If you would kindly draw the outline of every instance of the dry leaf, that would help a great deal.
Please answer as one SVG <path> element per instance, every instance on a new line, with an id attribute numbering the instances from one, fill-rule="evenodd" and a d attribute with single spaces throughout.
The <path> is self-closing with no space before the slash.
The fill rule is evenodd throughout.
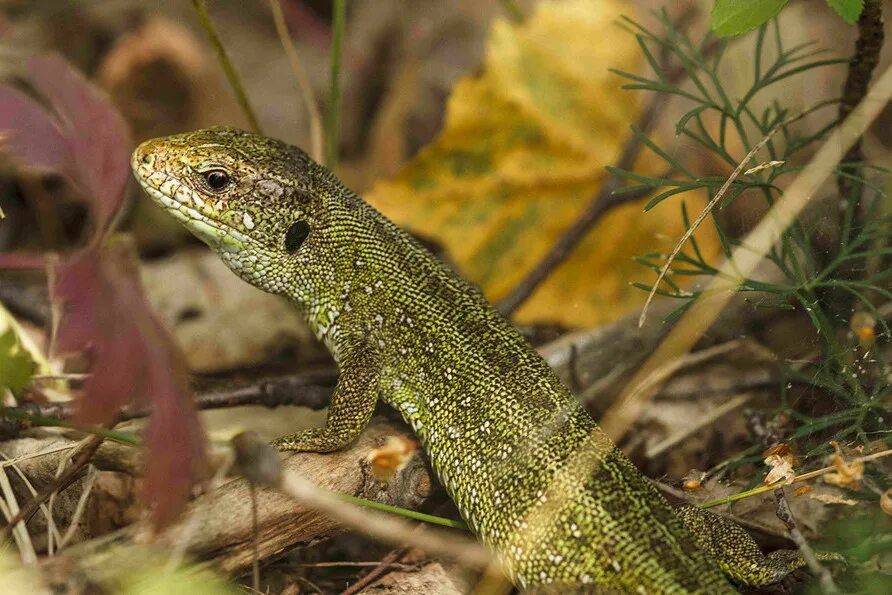
<path id="1" fill-rule="evenodd" d="M 825 493 L 820 494 L 814 494 L 810 495 L 810 498 L 826 504 L 837 504 L 850 506 L 854 506 L 858 504 L 857 500 L 847 498 L 837 495 Z"/>
<path id="2" fill-rule="evenodd" d="M 838 444 L 835 441 L 831 443 L 837 451 L 833 456 L 831 462 L 837 472 L 826 473 L 823 477 L 824 481 L 833 485 L 846 488 L 851 489 L 856 491 L 860 489 L 860 482 L 863 477 L 864 467 L 864 462 L 859 460 L 855 460 L 847 462 Z"/>
<path id="3" fill-rule="evenodd" d="M 383 445 L 371 451 L 368 456 L 373 476 L 380 481 L 387 481 L 403 469 L 418 447 L 417 443 L 404 436 L 388 436 Z"/>
<path id="4" fill-rule="evenodd" d="M 783 479 L 785 484 L 791 484 L 796 475 L 793 469 L 796 464 L 795 458 L 789 445 L 785 443 L 781 443 L 770 447 L 762 454 L 765 464 L 771 469 L 763 481 L 768 486 Z"/>
<path id="5" fill-rule="evenodd" d="M 795 488 L 794 493 L 795 496 L 801 496 L 809 493 L 813 491 L 813 486 L 806 484 Z"/>
<path id="6" fill-rule="evenodd" d="M 698 470 L 692 469 L 682 478 L 682 486 L 684 490 L 691 491 L 697 490 L 702 488 L 702 482 L 706 475 L 706 473 Z"/>
<path id="7" fill-rule="evenodd" d="M 770 455 L 764 459 L 764 463 L 771 469 L 763 481 L 767 486 L 783 480 L 786 485 L 792 482 L 796 475 L 793 469 L 792 459 L 778 455 Z"/>
<path id="8" fill-rule="evenodd" d="M 604 167 L 614 161 L 638 112 L 637 95 L 621 90 L 619 77 L 608 72 L 608 67 L 637 71 L 639 51 L 634 37 L 617 26 L 618 15 L 631 13 L 630 4 L 616 0 L 571 0 L 541 3 L 522 25 L 496 22 L 490 36 L 485 66 L 479 76 L 462 79 L 450 97 L 444 129 L 436 141 L 418 154 L 395 180 L 377 183 L 367 198 L 396 222 L 444 244 L 461 272 L 481 286 L 492 301 L 501 298 L 537 263 L 595 195 L 605 176 Z M 549 321 L 575 326 L 596 324 L 617 318 L 642 303 L 646 294 L 630 286 L 631 281 L 649 281 L 649 272 L 631 259 L 648 251 L 667 251 L 684 231 L 677 202 L 667 201 L 645 215 L 641 203 L 626 205 L 609 213 L 563 265 L 558 268 L 517 313 L 518 322 Z M 706 259 L 716 252 L 717 242 L 709 235 L 697 235 Z M 701 208 L 701 197 L 686 197 L 691 213 Z"/>
<path id="9" fill-rule="evenodd" d="M 876 334 L 875 335 L 876 319 L 872 314 L 864 311 L 856 311 L 852 316 L 850 320 L 850 328 L 857 338 L 861 348 L 866 351 L 872 348 L 875 342 Z"/>

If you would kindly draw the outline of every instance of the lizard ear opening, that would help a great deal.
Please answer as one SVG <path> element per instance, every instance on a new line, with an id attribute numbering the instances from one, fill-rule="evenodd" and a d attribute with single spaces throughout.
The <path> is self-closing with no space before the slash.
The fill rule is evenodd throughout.
<path id="1" fill-rule="evenodd" d="M 296 253 L 299 248 L 309 235 L 310 231 L 310 226 L 306 221 L 298 220 L 291 224 L 286 233 L 284 241 L 284 246 L 287 253 L 292 255 Z"/>

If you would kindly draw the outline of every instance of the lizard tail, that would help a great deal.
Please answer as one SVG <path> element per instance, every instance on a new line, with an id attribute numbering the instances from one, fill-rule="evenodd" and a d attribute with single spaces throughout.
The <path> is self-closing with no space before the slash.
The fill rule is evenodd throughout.
<path id="1" fill-rule="evenodd" d="M 690 506 L 685 506 L 678 509 L 677 514 L 692 534 L 700 547 L 708 553 L 728 577 L 737 583 L 752 586 L 764 586 L 779 582 L 790 573 L 806 565 L 806 561 L 800 552 L 791 550 L 777 550 L 766 556 L 748 533 L 735 523 L 710 511 Z M 822 561 L 844 562 L 844 558 L 838 554 L 827 552 L 816 552 L 816 557 Z"/>

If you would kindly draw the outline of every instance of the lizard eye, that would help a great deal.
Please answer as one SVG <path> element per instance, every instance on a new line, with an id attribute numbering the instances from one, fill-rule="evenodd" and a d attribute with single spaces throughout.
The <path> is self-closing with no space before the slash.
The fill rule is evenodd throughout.
<path id="1" fill-rule="evenodd" d="M 286 233 L 284 242 L 285 248 L 288 254 L 295 254 L 299 248 L 309 235 L 310 231 L 310 226 L 306 221 L 300 220 L 292 223 Z"/>
<path id="2" fill-rule="evenodd" d="M 231 180 L 230 176 L 224 170 L 211 170 L 203 173 L 206 182 L 211 189 L 215 191 L 220 191 L 227 187 L 230 184 Z"/>

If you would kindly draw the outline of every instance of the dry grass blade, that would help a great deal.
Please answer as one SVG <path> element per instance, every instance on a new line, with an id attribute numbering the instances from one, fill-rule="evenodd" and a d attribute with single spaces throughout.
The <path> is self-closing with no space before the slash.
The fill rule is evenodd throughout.
<path id="1" fill-rule="evenodd" d="M 3 496 L 0 500 L 0 510 L 7 520 L 7 522 L 17 517 L 21 512 L 19 505 L 5 469 L 0 474 L 0 488 Z M 37 555 L 32 541 L 24 523 L 11 526 L 11 533 L 16 543 L 22 562 L 26 564 L 35 564 L 37 561 Z"/>
<path id="2" fill-rule="evenodd" d="M 95 482 L 98 477 L 98 470 L 91 465 L 88 470 L 88 474 L 81 489 L 82 490 L 68 526 L 63 536 L 59 539 L 57 549 L 60 550 L 66 546 L 75 535 L 80 520 L 83 516 L 86 510 L 86 506 L 92 493 Z"/>
<path id="3" fill-rule="evenodd" d="M 439 556 L 447 556 L 472 568 L 487 568 L 492 561 L 492 556 L 479 544 L 469 539 L 440 530 L 426 529 L 420 532 L 417 526 L 371 510 L 363 509 L 340 500 L 336 495 L 318 488 L 301 475 L 293 471 L 284 470 L 279 488 L 283 492 L 305 504 L 336 519 L 338 523 L 376 539 L 398 545 L 410 545 L 420 548 L 430 555 Z"/>
<path id="4" fill-rule="evenodd" d="M 753 393 L 743 393 L 733 397 L 697 419 L 694 424 L 670 435 L 658 443 L 645 449 L 645 457 L 650 460 L 657 458 L 665 452 L 677 445 L 693 434 L 717 421 L 721 417 L 745 404 L 753 398 Z"/>
<path id="5" fill-rule="evenodd" d="M 311 155 L 314 160 L 321 163 L 324 157 L 322 118 L 313 91 L 312 86 L 306 71 L 303 66 L 296 48 L 289 34 L 288 30 L 279 0 L 270 0 L 270 5 L 277 33 L 296 79 L 304 103 L 308 112 L 311 142 Z"/>
<path id="6" fill-rule="evenodd" d="M 0 457 L 5 459 L 0 465 L 4 473 L 7 467 L 13 470 L 28 490 L 32 497 L 36 497 L 38 492 L 28 476 L 23 472 L 18 462 L 32 458 L 31 456 L 16 457 L 15 459 L 10 459 L 4 454 L 0 452 Z M 58 543 L 61 539 L 61 535 L 49 508 L 46 504 L 41 504 L 40 510 L 43 515 L 47 525 L 47 541 L 48 545 L 53 543 L 53 539 Z M 65 448 L 50 452 L 57 452 Z M 36 453 L 39 456 L 43 453 Z"/>
<path id="7" fill-rule="evenodd" d="M 889 67 L 848 118 L 835 129 L 817 153 L 758 225 L 734 251 L 705 289 L 700 297 L 682 317 L 631 381 L 624 392 L 606 413 L 601 422 L 603 428 L 615 441 L 624 434 L 659 388 L 648 382 L 650 376 L 668 361 L 686 354 L 713 323 L 734 295 L 739 284 L 752 273 L 766 254 L 814 196 L 819 188 L 830 176 L 847 151 L 863 134 L 887 104 L 892 96 L 892 67 Z"/>
<path id="8" fill-rule="evenodd" d="M 251 105 L 239 74 L 232 63 L 209 14 L 205 0 L 192 0 L 193 7 L 223 69 L 232 88 L 238 102 L 253 131 L 261 135 L 262 133 L 259 121 Z"/>
<path id="9" fill-rule="evenodd" d="M 733 183 L 742 173 L 755 173 L 771 165 L 762 164 L 750 169 L 743 171 L 756 155 L 774 136 L 780 129 L 792 123 L 825 106 L 837 103 L 835 99 L 821 102 L 810 108 L 792 117 L 778 123 L 759 141 L 739 163 L 715 195 L 698 215 L 675 246 L 661 269 L 642 309 L 639 320 L 639 328 L 643 327 L 649 307 L 658 289 L 678 254 L 694 233 L 713 209 L 718 202 L 722 200 Z"/>

